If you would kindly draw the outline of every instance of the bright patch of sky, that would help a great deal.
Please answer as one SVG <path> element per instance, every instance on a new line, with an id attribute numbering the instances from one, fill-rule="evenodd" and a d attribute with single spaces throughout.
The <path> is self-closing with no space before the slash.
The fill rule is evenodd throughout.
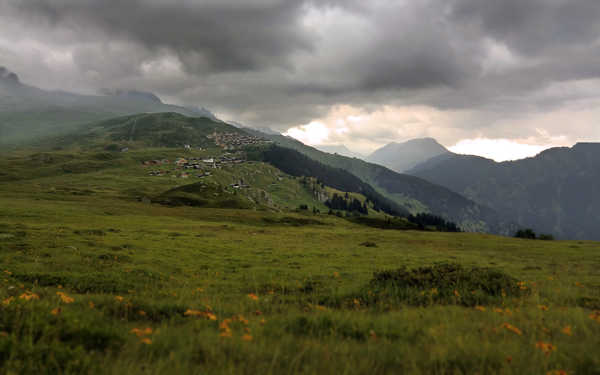
<path id="1" fill-rule="evenodd" d="M 507 139 L 496 139 L 478 138 L 476 139 L 465 139 L 448 148 L 452 152 L 460 154 L 475 155 L 480 156 L 494 160 L 498 162 L 512 160 L 516 160 L 534 156 L 546 149 L 554 146 L 552 145 L 534 145 L 522 143 Z"/>

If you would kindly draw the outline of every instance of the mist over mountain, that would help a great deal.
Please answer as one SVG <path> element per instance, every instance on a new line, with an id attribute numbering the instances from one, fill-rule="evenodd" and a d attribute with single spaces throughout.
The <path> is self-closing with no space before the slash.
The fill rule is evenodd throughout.
<path id="1" fill-rule="evenodd" d="M 510 215 L 521 227 L 530 227 L 540 233 L 550 233 L 560 238 L 569 239 L 591 239 L 600 240 L 600 194 L 600 143 L 579 143 L 572 147 L 551 148 L 542 152 L 535 157 L 498 163 L 492 160 L 476 156 L 452 154 L 445 154 L 431 159 L 406 172 L 446 187 L 479 203 L 490 207 L 504 215 Z"/>
<path id="2" fill-rule="evenodd" d="M 22 143 L 46 136 L 64 134 L 84 124 L 95 121 L 107 119 L 117 116 L 141 113 L 173 112 L 192 117 L 206 117 L 217 120 L 213 113 L 203 108 L 188 107 L 166 104 L 155 94 L 136 90 L 116 90 L 104 89 L 100 95 L 85 95 L 61 91 L 49 91 L 21 83 L 18 76 L 4 67 L 0 67 L 0 144 Z"/>
<path id="3" fill-rule="evenodd" d="M 397 172 L 401 173 L 406 171 L 427 160 L 437 156 L 450 153 L 447 149 L 432 138 L 422 138 L 410 140 L 402 143 L 392 142 L 377 150 L 367 157 L 367 161 L 385 166 Z"/>
<path id="4" fill-rule="evenodd" d="M 0 84 L 8 85 L 6 84 L 14 85 L 18 85 L 20 84 L 20 80 L 17 74 L 8 70 L 8 69 L 2 66 L 0 66 Z"/>
<path id="5" fill-rule="evenodd" d="M 318 145 L 314 147 L 318 149 L 319 150 L 325 152 L 334 154 L 336 153 L 343 156 L 352 157 L 362 159 L 364 159 L 364 155 L 360 154 L 349 149 L 344 145 L 343 144 L 341 145 Z"/>

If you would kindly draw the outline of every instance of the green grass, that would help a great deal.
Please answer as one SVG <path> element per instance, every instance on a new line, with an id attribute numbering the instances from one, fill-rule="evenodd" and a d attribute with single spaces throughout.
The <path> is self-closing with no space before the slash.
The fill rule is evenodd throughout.
<path id="1" fill-rule="evenodd" d="M 196 374 L 371 373 L 462 374 L 466 373 L 541 374 L 560 369 L 572 374 L 600 373 L 600 320 L 591 319 L 600 306 L 600 242 L 531 241 L 480 234 L 379 230 L 323 214 L 297 214 L 276 203 L 245 210 L 167 206 L 138 202 L 136 196 L 152 196 L 191 181 L 147 176 L 139 161 L 163 155 L 172 158 L 180 151 L 154 150 L 124 154 L 107 161 L 86 153 L 52 153 L 53 161 L 16 153 L 1 159 L 0 196 L 0 302 L 0 373 Z M 267 165 L 245 165 L 234 171 L 221 170 L 213 180 L 224 184 L 236 176 L 247 176 L 257 187 L 284 203 L 290 195 L 291 209 L 311 195 L 297 182 Z M 434 267 L 441 263 L 485 270 L 458 286 L 444 276 L 425 282 L 381 284 L 381 271 Z M 518 288 L 474 300 L 481 292 L 479 281 L 489 276 L 486 269 L 495 270 Z M 64 163 L 92 163 L 107 163 L 77 172 L 64 173 Z M 420 273 L 391 273 L 396 280 L 420 280 Z M 538 342 L 553 344 L 556 349 L 545 355 Z M 149 333 L 131 333 L 150 327 Z M 277 180 L 278 189 L 267 190 Z"/>

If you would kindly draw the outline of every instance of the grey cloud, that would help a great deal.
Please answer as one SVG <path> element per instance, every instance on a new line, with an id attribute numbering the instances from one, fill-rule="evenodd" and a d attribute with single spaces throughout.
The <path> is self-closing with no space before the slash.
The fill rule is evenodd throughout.
<path id="1" fill-rule="evenodd" d="M 303 4 L 297 0 L 232 2 L 198 2 L 135 0 L 126 1 L 114 0 L 97 1 L 93 0 L 38 0 L 24 1 L 8 0 L 10 5 L 6 9 L 30 23 L 55 28 L 68 29 L 83 36 L 136 42 L 151 50 L 166 48 L 176 53 L 192 73 L 257 70 L 271 65 L 286 64 L 288 54 L 297 49 L 310 48 L 310 41 L 298 23 L 297 15 Z"/>
<path id="2" fill-rule="evenodd" d="M 452 13 L 457 22 L 475 25 L 481 28 L 483 35 L 489 35 L 507 44 L 524 55 L 535 55 L 548 48 L 564 47 L 584 45 L 597 40 L 600 30 L 600 25 L 597 21 L 600 17 L 600 3 L 595 0 L 514 0 L 491 1 L 469 0 L 455 0 Z"/>
<path id="3" fill-rule="evenodd" d="M 197 104 L 231 116 L 239 121 L 283 130 L 324 115 L 332 105 L 343 104 L 372 108 L 382 105 L 427 105 L 442 109 L 461 109 L 480 112 L 476 119 L 464 125 L 465 129 L 489 130 L 498 118 L 521 115 L 557 108 L 582 96 L 576 92 L 546 96 L 538 93 L 554 83 L 600 78 L 600 3 L 596 0 L 512 0 L 492 1 L 470 0 L 374 1 L 314 0 L 207 0 L 203 1 L 119 0 L 0 0 L 0 65 L 8 65 L 2 54 L 10 35 L 40 42 L 50 49 L 65 51 L 72 59 L 61 64 L 39 58 L 40 72 L 52 72 L 58 77 L 47 85 L 62 81 L 72 83 L 93 90 L 106 87 L 152 91 L 179 104 Z M 46 79 L 36 70 L 31 49 L 14 47 L 6 59 L 17 66 L 9 66 L 33 83 Z M 490 41 L 504 47 L 512 59 L 499 69 L 486 71 L 486 61 L 497 62 L 489 50 Z M 164 58 L 181 65 L 182 71 L 175 74 L 143 71 L 144 64 L 159 62 Z M 304 21 L 311 14 L 325 15 L 309 24 Z"/>

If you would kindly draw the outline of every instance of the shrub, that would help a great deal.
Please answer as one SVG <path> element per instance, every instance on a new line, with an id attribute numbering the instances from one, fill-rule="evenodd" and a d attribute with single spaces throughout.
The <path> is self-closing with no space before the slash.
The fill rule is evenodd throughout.
<path id="1" fill-rule="evenodd" d="M 521 229 L 516 232 L 514 237 L 516 238 L 529 239 L 536 239 L 536 235 L 534 231 L 532 229 L 526 228 L 528 229 Z"/>
<path id="2" fill-rule="evenodd" d="M 528 289 L 521 284 L 514 278 L 499 271 L 483 267 L 464 267 L 458 264 L 448 264 L 444 263 L 410 270 L 404 267 L 396 270 L 375 272 L 369 286 L 369 295 L 374 297 L 374 302 L 381 300 L 392 300 L 413 305 L 425 305 L 434 303 L 447 304 L 457 304 L 469 306 L 497 303 L 501 301 L 504 296 L 519 296 L 527 293 Z"/>

